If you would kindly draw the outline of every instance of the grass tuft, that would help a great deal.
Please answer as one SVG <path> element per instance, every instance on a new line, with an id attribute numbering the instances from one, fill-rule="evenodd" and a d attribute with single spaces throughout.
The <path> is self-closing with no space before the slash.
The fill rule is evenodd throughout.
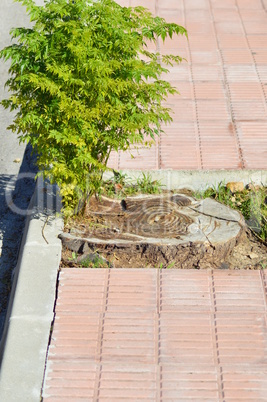
<path id="1" fill-rule="evenodd" d="M 151 174 L 142 172 L 142 176 L 137 179 L 136 183 L 133 183 L 129 176 L 127 174 L 123 174 L 114 170 L 113 172 L 114 176 L 111 179 L 104 181 L 101 187 L 101 191 L 100 196 L 103 195 L 113 198 L 122 198 L 139 194 L 157 194 L 161 193 L 163 185 L 157 180 L 153 180 Z"/>
<path id="2" fill-rule="evenodd" d="M 267 239 L 267 187 L 250 185 L 242 191 L 232 193 L 221 181 L 217 187 L 214 186 L 209 188 L 204 191 L 194 193 L 195 198 L 211 198 L 241 212 L 245 219 L 248 226 L 255 236 L 262 242 L 266 243 Z"/>

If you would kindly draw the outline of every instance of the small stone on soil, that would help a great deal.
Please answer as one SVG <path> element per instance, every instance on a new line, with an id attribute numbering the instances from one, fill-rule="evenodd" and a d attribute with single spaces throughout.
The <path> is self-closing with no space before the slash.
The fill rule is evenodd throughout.
<path id="1" fill-rule="evenodd" d="M 258 257 L 258 255 L 257 254 L 252 252 L 253 253 L 251 253 L 247 256 L 251 259 L 259 258 Z"/>

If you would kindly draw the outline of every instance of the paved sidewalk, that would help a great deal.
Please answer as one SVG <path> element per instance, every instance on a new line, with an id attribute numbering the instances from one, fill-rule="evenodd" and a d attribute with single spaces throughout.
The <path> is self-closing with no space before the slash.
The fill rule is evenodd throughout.
<path id="1" fill-rule="evenodd" d="M 184 37 L 177 37 L 172 40 L 166 40 L 164 46 L 160 41 L 156 47 L 161 54 L 168 53 L 177 54 L 187 59 L 181 65 L 170 68 L 170 74 L 165 77 L 180 91 L 180 95 L 169 98 L 168 105 L 174 110 L 173 123 L 165 129 L 166 135 L 162 135 L 151 149 L 131 151 L 136 156 L 133 160 L 129 153 L 112 154 L 110 165 L 118 169 L 191 169 L 195 170 L 212 169 L 267 169 L 267 163 L 267 11 L 267 0 L 259 0 L 120 0 L 120 4 L 133 6 L 142 5 L 148 8 L 156 15 L 163 17 L 170 22 L 175 22 L 186 27 L 188 31 L 189 41 Z"/>
<path id="2" fill-rule="evenodd" d="M 100 402 L 139 401 L 184 401 L 209 402 L 267 401 L 267 342 L 266 277 L 262 271 L 211 271 L 139 269 L 63 269 L 60 273 L 55 323 L 49 352 L 44 391 L 44 402 L 75 402 L 96 401 Z"/>
<path id="3" fill-rule="evenodd" d="M 43 392 L 43 402 L 99 402 L 140 401 L 253 402 L 267 401 L 267 321 L 266 298 L 267 286 L 264 271 L 198 271 L 138 269 L 64 269 L 60 272 L 55 321 L 48 356 Z M 133 151 L 135 159 L 124 153 L 113 154 L 109 165 L 119 169 L 172 169 L 183 170 L 234 169 L 267 169 L 267 0 L 120 0 L 123 5 L 145 5 L 155 14 L 185 26 L 189 34 L 189 42 L 183 37 L 156 44 L 162 55 L 166 52 L 182 55 L 188 61 L 170 69 L 169 79 L 179 90 L 182 95 L 169 98 L 168 103 L 174 110 L 174 121 L 151 149 Z"/>

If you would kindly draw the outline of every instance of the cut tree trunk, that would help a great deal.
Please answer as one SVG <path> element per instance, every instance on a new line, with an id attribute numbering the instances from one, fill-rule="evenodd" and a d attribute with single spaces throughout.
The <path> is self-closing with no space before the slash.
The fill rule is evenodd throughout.
<path id="1" fill-rule="evenodd" d="M 90 227 L 84 226 L 72 229 L 70 233 L 65 233 L 61 235 L 63 246 L 78 253 L 88 253 L 97 252 L 101 254 L 116 267 L 167 267 L 173 266 L 177 268 L 216 268 L 221 267 L 227 257 L 240 240 L 244 231 L 245 225 L 244 219 L 240 213 L 211 199 L 197 200 L 181 194 L 171 194 L 158 196 L 141 196 L 128 198 L 121 201 L 105 198 L 92 200 L 87 211 L 87 217 L 92 217 L 99 223 Z"/>

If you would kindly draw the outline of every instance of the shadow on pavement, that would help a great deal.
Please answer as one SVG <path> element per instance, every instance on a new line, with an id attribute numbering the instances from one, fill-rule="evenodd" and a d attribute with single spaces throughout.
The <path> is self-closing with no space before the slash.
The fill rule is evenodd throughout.
<path id="1" fill-rule="evenodd" d="M 0 248 L 1 252 L 0 259 L 0 340 L 2 336 L 11 286 L 13 271 L 16 265 L 25 222 L 26 214 L 27 209 L 35 188 L 35 182 L 34 178 L 37 172 L 35 161 L 35 157 L 31 155 L 31 147 L 28 145 L 25 150 L 24 156 L 18 176 L 8 175 L 0 175 Z"/>

